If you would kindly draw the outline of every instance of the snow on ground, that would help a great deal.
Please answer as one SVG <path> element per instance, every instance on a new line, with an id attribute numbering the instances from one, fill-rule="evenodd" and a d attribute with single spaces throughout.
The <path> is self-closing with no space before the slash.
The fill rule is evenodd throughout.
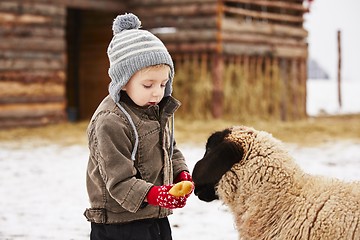
<path id="1" fill-rule="evenodd" d="M 36 147 L 31 143 L 19 146 L 19 144 L 0 141 L 0 204 L 2 208 L 0 212 L 0 240 L 82 240 L 89 239 L 89 224 L 83 216 L 83 212 L 88 205 L 85 183 L 85 175 L 88 151 L 86 146 L 78 145 L 69 146 L 51 145 Z M 199 201 L 193 194 L 189 199 L 185 208 L 175 210 L 173 215 L 169 218 L 172 225 L 174 240 L 180 239 L 213 240 L 234 240 L 238 238 L 233 222 L 232 216 L 228 209 L 218 201 L 207 203 Z M 296 145 L 288 145 L 291 154 L 305 171 L 314 174 L 331 176 L 346 180 L 360 180 L 359 170 L 360 166 L 360 143 L 341 141 L 313 147 L 300 147 Z M 343 82 L 343 108 L 338 109 L 336 99 L 336 82 L 329 80 L 315 80 L 308 82 L 308 111 L 310 115 L 316 115 L 320 113 L 335 114 L 360 112 L 360 82 Z M 191 170 L 198 159 L 202 158 L 204 147 L 185 145 L 180 146 L 188 162 Z"/>
<path id="2" fill-rule="evenodd" d="M 15 148 L 10 145 L 6 145 L 0 149 L 0 168 L 3 172 L 0 176 L 0 204 L 2 208 L 0 215 L 0 240 L 38 240 L 42 239 L 61 240 L 83 240 L 88 239 L 89 229 L 89 224 L 82 214 L 84 210 L 88 205 L 85 184 L 85 173 L 88 152 L 86 146 L 67 146 L 51 145 L 33 148 L 29 145 Z M 237 233 L 234 226 L 232 216 L 226 207 L 218 201 L 207 203 L 199 201 L 196 196 L 191 196 L 185 208 L 175 210 L 173 215 L 169 218 L 172 225 L 174 239 L 195 239 L 199 240 L 220 239 L 228 240 L 237 239 Z M 331 176 L 346 180 L 360 180 L 358 172 L 360 165 L 360 145 L 352 142 L 338 142 L 311 148 L 299 147 L 295 145 L 289 145 L 289 150 L 306 172 Z M 184 145 L 181 148 L 188 161 L 191 170 L 196 162 L 203 156 L 204 148 Z"/>

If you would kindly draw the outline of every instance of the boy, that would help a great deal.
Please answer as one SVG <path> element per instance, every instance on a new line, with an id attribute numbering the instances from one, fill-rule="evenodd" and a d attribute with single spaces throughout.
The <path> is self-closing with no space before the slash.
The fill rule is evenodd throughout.
<path id="1" fill-rule="evenodd" d="M 91 120 L 87 130 L 89 141 L 90 156 L 87 171 L 87 188 L 91 206 L 84 214 L 91 223 L 91 231 L 90 240 L 104 240 L 108 239 L 117 240 L 127 239 L 140 240 L 155 239 L 168 240 L 172 239 L 170 226 L 167 217 L 172 213 L 172 209 L 184 207 L 188 196 L 176 197 L 170 195 L 168 191 L 174 183 L 186 180 L 192 181 L 182 153 L 177 149 L 173 136 L 173 123 L 169 123 L 180 104 L 177 100 L 171 96 L 174 71 L 173 61 L 163 43 L 150 32 L 139 29 L 141 24 L 138 18 L 132 14 L 119 15 L 114 21 L 113 26 L 114 35 L 109 45 L 107 52 L 110 63 L 109 74 L 111 81 L 109 88 L 109 95 L 100 103 Z"/>

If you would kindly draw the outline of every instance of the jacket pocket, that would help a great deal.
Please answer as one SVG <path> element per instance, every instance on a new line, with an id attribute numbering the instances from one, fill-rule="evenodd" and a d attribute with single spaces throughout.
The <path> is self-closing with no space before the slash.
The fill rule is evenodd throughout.
<path id="1" fill-rule="evenodd" d="M 84 215 L 87 219 L 87 220 L 91 222 L 105 224 L 107 220 L 107 218 L 106 209 L 100 208 L 89 208 L 85 210 Z"/>

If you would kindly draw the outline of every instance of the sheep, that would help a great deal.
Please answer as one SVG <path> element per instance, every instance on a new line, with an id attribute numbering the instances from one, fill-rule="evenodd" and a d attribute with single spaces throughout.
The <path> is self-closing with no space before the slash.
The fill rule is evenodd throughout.
<path id="1" fill-rule="evenodd" d="M 228 206 L 234 217 L 235 224 L 239 235 L 239 239 L 246 240 L 277 239 L 285 240 L 294 239 L 309 239 L 313 240 L 330 239 L 360 239 L 360 182 L 345 182 L 338 179 L 328 178 L 321 176 L 313 176 L 302 171 L 289 154 L 281 141 L 264 131 L 258 131 L 253 128 L 244 126 L 235 126 L 212 134 L 207 141 L 205 156 L 195 164 L 192 174 L 195 185 L 195 194 L 201 200 L 208 202 L 218 199 Z"/>

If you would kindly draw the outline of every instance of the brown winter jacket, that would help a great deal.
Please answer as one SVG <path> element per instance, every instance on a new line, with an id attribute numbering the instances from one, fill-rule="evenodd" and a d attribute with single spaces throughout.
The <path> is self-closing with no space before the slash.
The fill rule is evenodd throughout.
<path id="1" fill-rule="evenodd" d="M 87 187 L 91 208 L 86 210 L 84 214 L 88 221 L 107 224 L 120 223 L 149 218 L 161 218 L 172 214 L 171 210 L 146 204 L 144 201 L 149 190 L 154 185 L 172 184 L 173 180 L 181 171 L 188 170 L 183 156 L 174 143 L 173 155 L 171 161 L 169 160 L 170 152 L 170 137 L 169 120 L 180 104 L 174 97 L 166 97 L 157 105 L 146 108 L 142 108 L 135 105 L 128 96 L 124 93 L 121 98 L 120 104 L 129 114 L 136 127 L 139 142 L 135 160 L 130 159 L 135 141 L 134 131 L 125 115 L 109 96 L 104 99 L 95 112 L 90 122 L 87 130 L 90 154 L 87 171 Z"/>

